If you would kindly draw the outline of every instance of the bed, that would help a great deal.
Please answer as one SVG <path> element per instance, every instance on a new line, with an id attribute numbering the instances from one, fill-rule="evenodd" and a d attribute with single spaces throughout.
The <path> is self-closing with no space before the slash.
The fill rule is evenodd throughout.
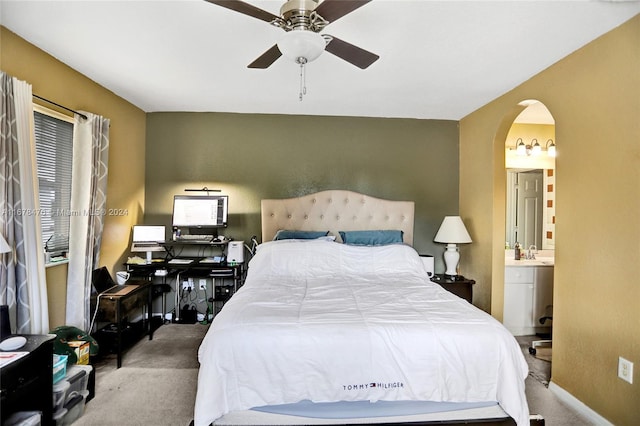
<path id="1" fill-rule="evenodd" d="M 418 254 L 412 247 L 414 207 L 412 202 L 390 201 L 342 190 L 325 191 L 296 198 L 262 201 L 262 242 L 250 262 L 245 283 L 214 319 L 198 351 L 200 366 L 194 416 L 194 426 L 233 424 L 340 424 L 429 422 L 492 422 L 522 426 L 530 424 L 524 384 L 528 371 L 521 349 L 511 334 L 496 319 L 430 281 Z"/>

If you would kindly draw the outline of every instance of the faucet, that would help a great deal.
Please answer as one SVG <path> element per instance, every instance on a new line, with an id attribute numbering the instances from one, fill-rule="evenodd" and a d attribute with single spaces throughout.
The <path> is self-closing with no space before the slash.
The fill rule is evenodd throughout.
<path id="1" fill-rule="evenodd" d="M 535 252 L 537 251 L 537 247 L 534 245 L 530 245 L 527 253 L 526 258 L 531 260 L 535 260 Z M 533 253 L 532 251 L 532 247 L 534 251 Z"/>

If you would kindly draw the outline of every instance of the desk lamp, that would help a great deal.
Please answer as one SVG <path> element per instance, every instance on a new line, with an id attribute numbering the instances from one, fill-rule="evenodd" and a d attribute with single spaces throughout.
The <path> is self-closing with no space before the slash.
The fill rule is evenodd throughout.
<path id="1" fill-rule="evenodd" d="M 446 243 L 447 247 L 444 253 L 444 259 L 446 267 L 445 274 L 449 276 L 457 276 L 457 266 L 459 261 L 460 255 L 456 244 L 465 243 L 471 243 L 472 241 L 460 217 L 458 216 L 446 216 L 443 221 L 434 239 L 435 242 Z"/>

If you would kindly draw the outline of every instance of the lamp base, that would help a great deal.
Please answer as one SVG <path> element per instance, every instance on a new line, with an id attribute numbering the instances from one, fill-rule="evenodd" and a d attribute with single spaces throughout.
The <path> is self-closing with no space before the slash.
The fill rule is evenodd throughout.
<path id="1" fill-rule="evenodd" d="M 457 245 L 451 243 L 447 245 L 447 248 L 444 253 L 444 259 L 446 268 L 445 275 L 456 277 L 457 275 L 457 267 L 459 260 L 460 256 Z"/>

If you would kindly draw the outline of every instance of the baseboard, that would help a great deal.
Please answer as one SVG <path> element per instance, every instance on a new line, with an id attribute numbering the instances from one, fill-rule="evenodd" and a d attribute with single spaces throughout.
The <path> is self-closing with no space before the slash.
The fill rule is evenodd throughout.
<path id="1" fill-rule="evenodd" d="M 564 403 L 584 417 L 596 424 L 600 425 L 613 426 L 613 424 L 576 398 L 571 394 L 556 384 L 552 381 L 550 381 L 548 388 L 553 393 Z"/>

